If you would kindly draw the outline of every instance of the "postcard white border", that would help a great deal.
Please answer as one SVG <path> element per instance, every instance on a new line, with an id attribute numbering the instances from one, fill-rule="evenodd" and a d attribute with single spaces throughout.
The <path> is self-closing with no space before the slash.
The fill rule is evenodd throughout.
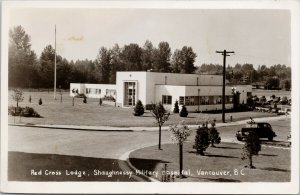
<path id="1" fill-rule="evenodd" d="M 64 1 L 11 1 L 2 2 L 2 12 L 1 47 L 2 51 L 1 56 L 1 191 L 5 192 L 22 193 L 72 193 L 76 194 L 81 193 L 177 193 L 196 194 L 194 193 L 209 194 L 223 193 L 230 194 L 242 193 L 253 194 L 279 194 L 277 193 L 292 194 L 299 193 L 299 93 L 299 78 L 300 52 L 299 48 L 300 44 L 300 38 L 299 18 L 300 4 L 298 0 L 275 1 L 264 1 Z M 43 8 L 41 7 L 54 8 L 117 8 L 140 8 L 163 9 L 282 9 L 290 10 L 291 14 L 291 24 L 292 28 L 291 41 L 292 93 L 293 104 L 292 109 L 292 139 L 291 160 L 292 164 L 291 169 L 291 182 L 282 183 L 278 182 L 274 183 L 270 182 L 245 183 L 211 183 L 207 182 L 165 183 L 127 182 L 11 182 L 7 181 L 7 176 L 8 122 L 7 110 L 8 100 L 7 92 L 8 88 L 8 21 L 7 14 L 10 8 L 16 7 L 24 8 L 27 7 Z"/>

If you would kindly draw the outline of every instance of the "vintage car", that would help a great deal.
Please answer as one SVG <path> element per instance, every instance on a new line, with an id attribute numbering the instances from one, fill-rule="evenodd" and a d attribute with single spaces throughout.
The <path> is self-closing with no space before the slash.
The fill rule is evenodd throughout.
<path id="1" fill-rule="evenodd" d="M 256 133 L 259 138 L 266 138 L 270 141 L 272 141 L 275 136 L 276 138 L 276 135 L 274 131 L 272 129 L 271 125 L 268 123 L 250 123 L 252 124 L 247 124 L 246 127 L 244 127 L 236 133 L 237 140 L 241 141 L 248 136 L 250 131 L 252 131 Z"/>

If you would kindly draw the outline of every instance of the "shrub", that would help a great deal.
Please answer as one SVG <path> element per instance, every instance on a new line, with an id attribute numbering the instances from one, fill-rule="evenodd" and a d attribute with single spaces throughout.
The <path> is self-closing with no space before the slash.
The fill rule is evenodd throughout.
<path id="1" fill-rule="evenodd" d="M 195 139 L 195 143 L 193 147 L 195 150 L 196 148 L 197 153 L 201 155 L 204 155 L 204 151 L 208 148 L 209 144 L 209 135 L 207 126 L 203 123 L 201 128 L 200 126 L 199 126 L 196 133 Z"/>
<path id="2" fill-rule="evenodd" d="M 179 114 L 181 118 L 182 117 L 187 117 L 188 116 L 188 112 L 185 106 L 183 105 L 181 110 Z"/>
<path id="3" fill-rule="evenodd" d="M 211 124 L 211 128 L 209 128 L 209 140 L 212 147 L 214 147 L 214 144 L 220 144 L 221 140 L 220 135 L 219 137 L 219 133 L 215 127 L 215 124 L 216 120 L 214 120 Z"/>
<path id="4" fill-rule="evenodd" d="M 99 105 L 101 106 L 103 102 L 101 97 L 99 100 Z"/>
<path id="5" fill-rule="evenodd" d="M 261 146 L 259 138 L 255 132 L 251 131 L 250 131 L 248 136 L 247 137 L 243 148 L 242 159 L 242 160 L 247 159 L 248 159 L 248 167 L 251 169 L 256 167 L 253 166 L 252 157 L 254 155 L 258 155 L 258 153 L 261 149 Z"/>
<path id="6" fill-rule="evenodd" d="M 32 99 L 30 95 L 29 98 L 29 103 L 31 103 Z"/>
<path id="7" fill-rule="evenodd" d="M 179 107 L 177 99 L 174 105 L 174 108 L 173 113 L 179 113 Z"/>
<path id="8" fill-rule="evenodd" d="M 87 99 L 85 95 L 83 98 L 83 103 L 87 103 Z"/>
<path id="9" fill-rule="evenodd" d="M 15 116 L 32 117 L 40 117 L 40 116 L 33 108 L 29 107 L 21 108 L 23 107 L 9 107 L 8 110 L 9 115 Z"/>
<path id="10" fill-rule="evenodd" d="M 39 105 L 42 105 L 42 99 L 40 97 L 39 101 Z"/>
<path id="11" fill-rule="evenodd" d="M 103 98 L 103 100 L 108 101 L 116 102 L 114 101 L 116 101 L 114 97 L 110 95 L 111 96 L 106 96 L 106 94 Z"/>
<path id="12" fill-rule="evenodd" d="M 141 101 L 139 100 L 138 100 L 135 107 L 134 108 L 134 114 L 133 112 L 134 116 L 140 116 L 144 114 L 144 107 Z"/>

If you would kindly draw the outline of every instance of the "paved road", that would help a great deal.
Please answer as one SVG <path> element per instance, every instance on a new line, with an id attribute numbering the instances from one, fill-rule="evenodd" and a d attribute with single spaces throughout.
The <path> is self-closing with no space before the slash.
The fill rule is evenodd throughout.
<path id="1" fill-rule="evenodd" d="M 91 162 L 90 157 L 100 161 L 91 167 L 95 167 L 100 166 L 100 164 L 107 164 L 105 170 L 116 169 L 116 164 L 117 162 L 123 171 L 126 163 L 119 158 L 125 153 L 138 148 L 155 145 L 158 141 L 158 131 L 138 131 L 128 132 L 106 131 L 88 131 L 78 130 L 56 129 L 25 127 L 9 126 L 8 132 L 8 141 L 9 139 L 8 149 L 10 152 L 12 161 L 26 161 L 27 165 L 24 167 L 17 165 L 21 163 L 18 163 L 10 168 L 13 170 L 21 170 L 19 171 L 12 171 L 16 173 L 28 173 L 32 164 L 31 159 L 36 159 L 36 164 L 43 166 L 48 163 L 50 168 L 59 168 L 60 163 L 56 160 L 60 158 L 67 162 L 76 161 L 85 164 L 84 162 Z M 273 121 L 271 123 L 278 136 L 275 140 L 284 140 L 289 133 L 290 127 L 290 119 L 281 119 L 283 120 Z M 234 136 L 236 131 L 241 128 L 241 124 L 236 126 L 218 127 L 222 140 L 228 142 L 237 142 Z M 162 131 L 162 143 L 168 143 L 172 142 L 168 131 Z M 30 176 L 23 177 L 20 174 L 11 176 L 12 180 L 27 180 Z M 188 141 L 193 142 L 195 135 L 195 130 L 189 138 Z M 36 154 L 50 154 L 44 158 Z M 51 162 L 56 162 L 56 165 L 49 163 L 49 157 Z M 100 180 L 104 180 L 105 178 L 96 177 Z M 141 178 L 132 178 L 135 180 L 139 180 Z M 53 177 L 55 182 L 58 177 Z M 85 157 L 80 159 L 76 157 Z M 79 178 L 74 178 L 72 179 L 76 180 Z M 27 171 L 23 172 L 25 168 Z M 43 178 L 47 180 L 48 178 Z M 71 180 L 67 178 L 66 180 Z M 122 181 L 127 181 L 126 179 Z"/>
<path id="2" fill-rule="evenodd" d="M 158 132 L 153 131 L 133 132 L 116 132 L 112 131 L 108 132 L 98 131 L 90 131 L 72 130 L 58 129 L 36 128 L 21 127 L 9 126 L 9 142 L 8 151 L 14 151 L 36 153 L 44 153 L 55 154 L 72 155 L 88 157 L 107 158 L 117 159 L 126 152 L 138 148 L 157 144 L 158 140 Z M 290 130 L 290 119 L 282 119 L 277 121 L 271 121 L 273 128 L 278 136 L 274 140 L 285 140 Z M 223 141 L 235 141 L 235 132 L 242 127 L 238 124 L 237 126 L 221 127 L 218 128 Z M 162 131 L 162 143 L 168 143 L 172 142 L 170 138 L 170 133 L 167 131 Z M 193 134 L 189 137 L 189 141 L 193 141 L 195 133 L 194 131 Z"/>

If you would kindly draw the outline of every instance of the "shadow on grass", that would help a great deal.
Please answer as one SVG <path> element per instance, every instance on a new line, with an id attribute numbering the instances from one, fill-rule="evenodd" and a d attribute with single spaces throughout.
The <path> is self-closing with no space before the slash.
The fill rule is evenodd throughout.
<path id="1" fill-rule="evenodd" d="M 258 154 L 261 156 L 277 156 L 279 155 L 269 154 Z"/>
<path id="2" fill-rule="evenodd" d="M 212 157 L 225 158 L 237 158 L 239 157 L 232 156 L 220 155 L 206 154 L 207 157 Z"/>
<path id="3" fill-rule="evenodd" d="M 134 158 L 130 158 L 130 161 L 133 166 L 140 170 L 143 170 L 154 171 L 157 165 L 161 163 L 168 163 L 170 162 L 166 161 L 151 159 L 146 159 Z"/>
<path id="4" fill-rule="evenodd" d="M 239 180 L 231 179 L 219 178 L 215 179 L 207 178 L 203 178 L 209 181 L 218 182 L 242 182 Z"/>
<path id="5" fill-rule="evenodd" d="M 239 148 L 231 147 L 227 146 L 215 146 L 214 148 L 227 149 L 241 149 Z"/>
<path id="6" fill-rule="evenodd" d="M 133 177 L 129 177 L 129 175 L 124 173 L 119 166 L 119 162 L 124 162 L 116 159 L 100 158 L 96 158 L 76 156 L 63 155 L 51 154 L 37 154 L 33 153 L 13 152 L 8 152 L 8 180 L 11 181 L 125 181 L 127 182 L 132 181 L 136 181 Z M 110 178 L 108 174 L 104 174 L 105 171 L 107 173 L 111 171 L 115 171 Z"/>
<path id="7" fill-rule="evenodd" d="M 272 171 L 285 172 L 290 172 L 290 170 L 277 168 L 270 167 L 266 167 L 264 168 L 258 168 L 261 170 Z"/>

